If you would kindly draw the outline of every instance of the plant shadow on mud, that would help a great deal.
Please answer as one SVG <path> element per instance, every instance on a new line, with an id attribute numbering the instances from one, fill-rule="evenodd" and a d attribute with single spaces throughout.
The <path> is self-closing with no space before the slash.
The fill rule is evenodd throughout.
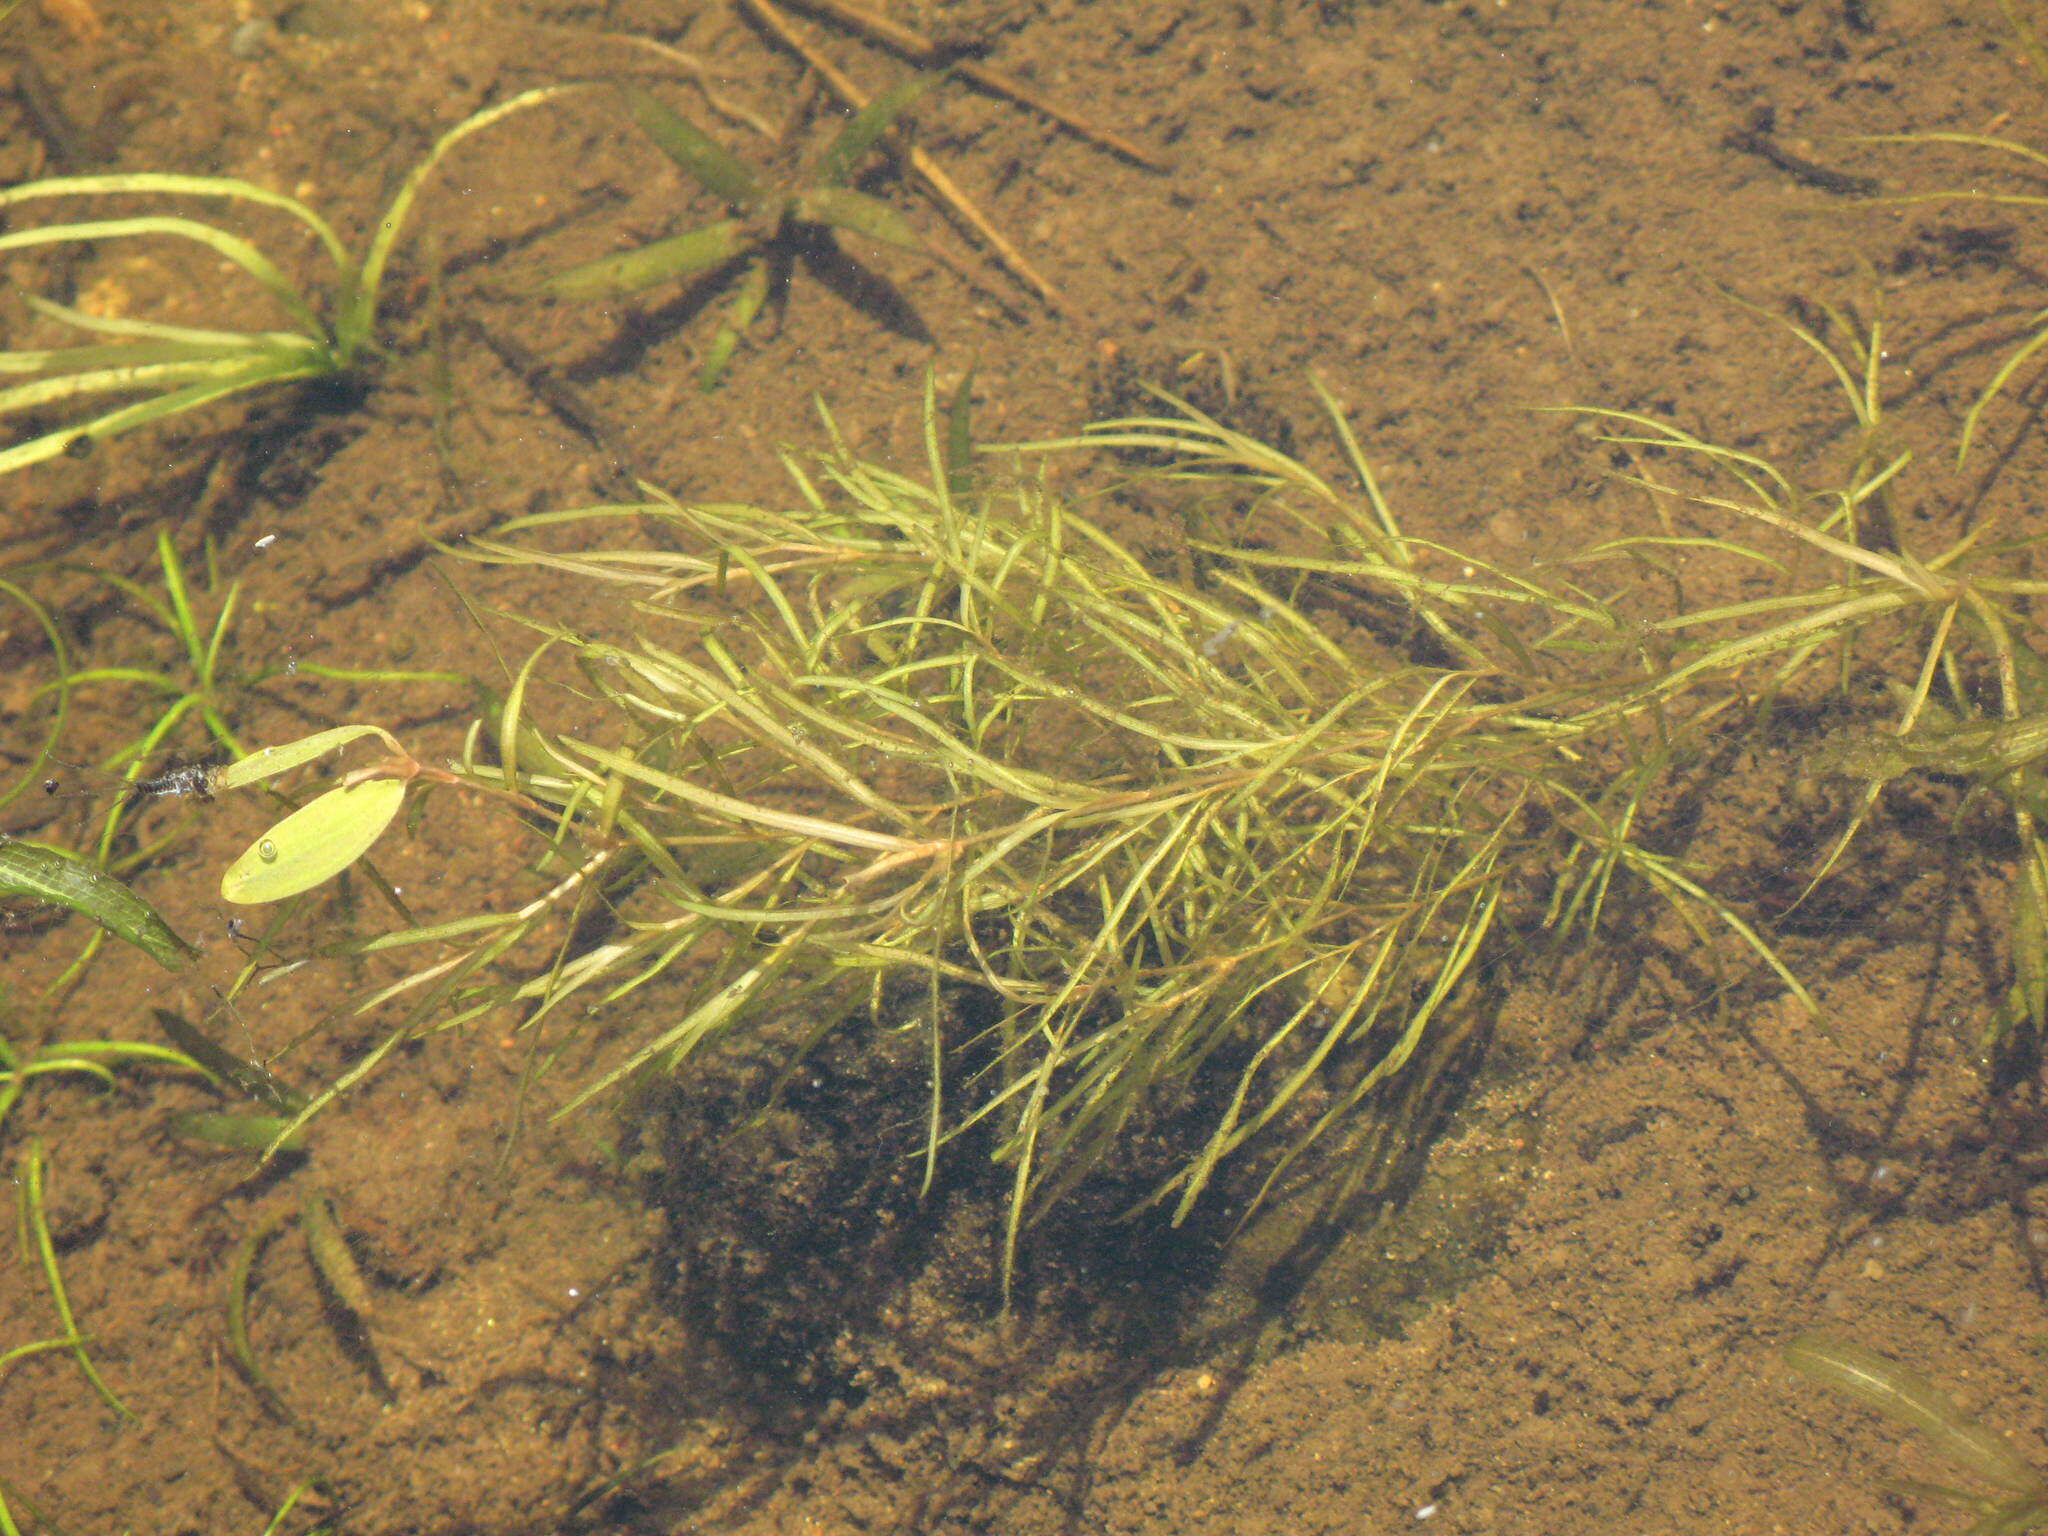
<path id="1" fill-rule="evenodd" d="M 816 1454 L 819 1434 L 944 1445 L 953 1471 L 927 1491 L 921 1519 L 984 1500 L 996 1488 L 1077 1505 L 1090 1445 L 1163 1368 L 1207 1361 L 1222 1377 L 1207 1420 L 1180 1449 L 1192 1458 L 1251 1368 L 1293 1333 L 1329 1324 L 1286 1325 L 1344 1252 L 1383 1258 L 1389 1225 L 1425 1177 L 1432 1142 L 1483 1067 L 1491 1007 L 1471 1007 L 1460 1031 L 1445 1030 L 1338 1142 L 1304 1162 L 1245 1225 L 1259 1188 L 1252 1165 L 1225 1169 L 1210 1197 L 1178 1224 L 1145 1195 L 1173 1170 L 1241 1061 L 1227 1053 L 1180 1104 L 1141 1118 L 1069 1196 L 1036 1221 L 1006 1270 L 1005 1208 L 1010 1186 L 989 1127 L 958 1137 L 929 1186 L 923 1178 L 926 1046 L 905 1023 L 931 1000 L 906 988 L 877 1021 L 862 1008 L 822 1033 L 807 1020 L 778 1020 L 706 1054 L 686 1082 L 651 1084 L 634 1094 L 622 1143 L 646 1201 L 663 1216 L 658 1289 L 700 1351 L 693 1372 L 722 1380 L 721 1404 L 745 1418 L 755 1459 L 742 1482 L 765 1494 L 781 1472 Z M 1445 1252 L 1440 1231 L 1425 1264 L 1398 1283 L 1345 1269 L 1343 1306 L 1376 1285 L 1382 1293 L 1366 1334 L 1396 1335 L 1408 1318 L 1481 1270 L 1486 1239 Z M 701 1486 L 627 1477 L 590 1494 L 580 1519 L 655 1530 L 700 1507 Z M 971 1032 L 992 1020 L 990 1000 L 954 987 L 941 998 L 955 1028 Z M 799 1067 L 789 1055 L 810 1039 Z"/>

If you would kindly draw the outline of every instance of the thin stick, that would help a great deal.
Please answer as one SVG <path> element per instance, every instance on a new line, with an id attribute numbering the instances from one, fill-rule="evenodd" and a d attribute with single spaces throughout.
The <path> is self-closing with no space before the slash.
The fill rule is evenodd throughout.
<path id="1" fill-rule="evenodd" d="M 970 59 L 957 59 L 949 65 L 955 73 L 1019 105 L 1039 113 L 1080 136 L 1149 170 L 1170 172 L 1170 164 L 1117 133 L 1094 124 L 1033 91 L 1011 77 L 988 68 Z M 910 28 L 842 0 L 800 0 L 804 6 L 827 14 L 920 63 L 933 64 L 942 60 L 945 52 L 934 40 Z"/>
<path id="2" fill-rule="evenodd" d="M 1057 311 L 1062 307 L 1059 292 L 1001 233 L 929 154 L 912 144 L 905 147 L 906 158 L 942 201 L 972 226 L 1006 268 L 1049 307 Z M 746 0 L 747 7 L 810 67 L 851 110 L 858 111 L 868 105 L 868 97 L 803 35 L 800 29 L 769 0 Z"/>
<path id="3" fill-rule="evenodd" d="M 1568 353 L 1575 363 L 1581 361 L 1561 303 L 1555 290 L 1545 275 L 1537 268 L 1524 264 L 1522 269 L 1535 283 L 1545 296 Z"/>
<path id="4" fill-rule="evenodd" d="M 702 58 L 658 41 L 632 34 L 597 31 L 558 23 L 527 21 L 519 24 L 532 29 L 595 42 L 620 45 L 651 53 L 671 63 L 696 85 L 709 105 L 728 120 L 742 124 L 771 140 L 776 137 L 775 129 L 760 115 L 742 104 L 722 96 L 713 89 L 714 72 Z"/>

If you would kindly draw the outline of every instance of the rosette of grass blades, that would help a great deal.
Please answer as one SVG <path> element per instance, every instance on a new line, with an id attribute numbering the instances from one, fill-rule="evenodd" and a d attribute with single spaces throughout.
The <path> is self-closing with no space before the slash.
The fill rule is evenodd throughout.
<path id="1" fill-rule="evenodd" d="M 563 271 L 545 281 L 547 289 L 568 297 L 626 296 L 662 284 L 728 271 L 736 275 L 736 287 L 700 370 L 700 384 L 707 392 L 718 384 L 741 338 L 786 281 L 798 257 L 815 250 L 818 230 L 844 231 L 900 248 L 924 249 L 916 234 L 895 208 L 848 185 L 859 162 L 910 105 L 944 75 L 928 73 L 902 82 L 854 115 L 808 166 L 783 182 L 758 174 L 709 136 L 641 90 L 622 92 L 634 121 L 677 166 L 730 209 L 728 217 Z"/>
<path id="2" fill-rule="evenodd" d="M 442 135 L 404 178 L 358 258 L 325 218 L 301 200 L 240 179 L 163 173 L 115 173 L 43 179 L 0 191 L 0 208 L 78 197 L 141 197 L 156 205 L 148 212 L 32 227 L 0 235 L 0 253 L 40 246 L 157 237 L 196 243 L 247 275 L 274 301 L 290 328 L 273 330 L 217 329 L 144 318 L 93 315 L 33 294 L 22 298 L 38 315 L 105 340 L 55 349 L 0 351 L 0 373 L 27 379 L 0 390 L 0 418 L 47 411 L 74 412 L 73 419 L 0 451 L 0 474 L 41 462 L 82 441 L 101 441 L 245 391 L 341 373 L 355 366 L 376 331 L 385 272 L 399 233 L 427 176 L 447 152 L 467 136 L 508 116 L 581 86 L 534 89 L 477 112 Z M 324 304 L 293 280 L 281 261 L 241 234 L 213 222 L 163 210 L 190 199 L 236 202 L 282 212 L 311 232 L 331 267 Z"/>

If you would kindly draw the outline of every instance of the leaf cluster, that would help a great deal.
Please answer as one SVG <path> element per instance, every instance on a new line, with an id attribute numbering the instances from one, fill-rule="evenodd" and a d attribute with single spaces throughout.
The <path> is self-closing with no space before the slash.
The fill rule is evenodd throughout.
<path id="1" fill-rule="evenodd" d="M 122 173 L 46 178 L 0 191 L 0 210 L 50 199 L 147 197 L 159 205 L 186 199 L 238 203 L 283 213 L 312 235 L 330 267 L 325 302 L 288 276 L 286 263 L 245 236 L 216 222 L 161 211 L 35 226 L 0 235 L 0 252 L 43 246 L 164 237 L 199 246 L 254 280 L 289 322 L 286 329 L 263 330 L 199 327 L 137 317 L 92 314 L 31 294 L 22 298 L 37 314 L 102 339 L 77 346 L 0 351 L 0 373 L 26 380 L 0 389 L 0 418 L 57 410 L 83 413 L 0 451 L 0 474 L 55 457 L 81 442 L 98 442 L 245 391 L 341 374 L 355 366 L 376 333 L 386 271 L 400 232 L 425 181 L 447 152 L 472 133 L 576 87 L 533 89 L 478 112 L 444 133 L 401 183 L 359 256 L 350 250 L 327 219 L 301 200 L 237 178 L 151 173 Z"/>
<path id="2" fill-rule="evenodd" d="M 1194 411 L 1114 422 L 1036 451 L 1135 450 L 1194 507 L 1182 575 L 1167 577 L 1070 502 L 973 461 L 963 415 L 927 402 L 927 472 L 913 477 L 835 449 L 788 465 L 798 493 L 786 508 L 655 499 L 526 517 L 455 554 L 564 572 L 611 591 L 632 632 L 619 641 L 521 617 L 542 638 L 450 777 L 519 807 L 548 886 L 513 908 L 413 924 L 354 946 L 413 967 L 357 1006 L 410 1005 L 382 1043 L 304 1107 L 312 1115 L 420 1029 L 511 1006 L 561 1046 L 658 978 L 683 991 L 565 1106 L 644 1075 L 674 1072 L 730 1036 L 778 1022 L 811 1043 L 857 1012 L 930 1038 L 925 1166 L 972 1129 L 1012 1171 L 1009 1238 L 1166 1106 L 1206 1105 L 1202 1130 L 1150 1197 L 1182 1216 L 1228 1160 L 1261 1145 L 1274 1178 L 1477 1006 L 1487 972 L 1534 943 L 1586 944 L 1612 911 L 1659 905 L 1705 940 L 1724 936 L 1812 1006 L 1765 936 L 1662 844 L 1652 813 L 1664 785 L 1805 678 L 1846 685 L 1861 654 L 1890 669 L 1910 646 L 1894 719 L 1828 742 L 1814 766 L 1865 780 L 1864 794 L 1813 879 L 1845 858 L 1888 777 L 1925 768 L 1971 776 L 2010 813 L 2023 856 L 2014 879 L 2013 982 L 2000 1025 L 2040 1024 L 2048 996 L 2048 854 L 2033 822 L 2048 696 L 2021 624 L 2039 539 L 1994 543 L 1978 528 L 1924 557 L 1897 543 L 1889 501 L 1912 456 L 1889 445 L 1881 404 L 1882 333 L 1832 315 L 1830 335 L 1793 327 L 1848 396 L 1860 437 L 1840 482 L 1808 491 L 1767 461 L 1638 414 L 1586 412 L 1611 445 L 1701 473 L 1633 476 L 1666 507 L 1690 504 L 1729 532 L 1665 531 L 1607 542 L 1542 572 L 1501 569 L 1403 530 L 1333 402 L 1329 409 L 1355 489 Z M 1659 612 L 1645 597 L 1645 571 L 1676 577 L 1681 560 L 1773 574 L 1768 594 Z M 555 730 L 535 701 L 570 689 L 604 730 Z M 566 919 L 574 934 L 536 967 L 532 946 Z"/>
<path id="3" fill-rule="evenodd" d="M 901 114 L 941 76 L 924 74 L 901 83 L 852 116 L 809 165 L 783 182 L 756 172 L 705 133 L 642 90 L 628 88 L 623 92 L 630 115 L 657 147 L 700 186 L 727 206 L 728 216 L 621 253 L 572 267 L 546 281 L 550 291 L 569 297 L 619 296 L 726 270 L 737 285 L 701 369 L 700 382 L 706 391 L 716 386 L 744 333 L 760 315 L 771 295 L 785 286 L 792 266 L 820 230 L 840 230 L 900 248 L 920 249 L 919 237 L 893 207 L 852 187 L 851 180 L 862 159 Z"/>
<path id="4" fill-rule="evenodd" d="M 1893 681 L 1893 718 L 1827 741 L 1812 762 L 1816 770 L 1864 780 L 1862 799 L 1811 879 L 1817 885 L 1845 856 L 1890 778 L 1921 769 L 1964 777 L 1998 799 L 2009 817 L 2019 859 L 2010 880 L 2009 955 L 2014 979 L 1995 1013 L 1987 1045 L 2000 1043 L 2017 1028 L 2048 1029 L 2048 844 L 2037 823 L 2040 762 L 2048 752 L 2048 664 L 2028 641 L 2030 605 L 2048 592 L 2036 566 L 2048 535 L 1996 540 L 1989 522 L 1968 527 L 1929 555 L 1918 554 L 1899 539 L 1892 501 L 1915 456 L 1890 444 L 1882 407 L 1883 322 L 1863 328 L 1830 309 L 1825 331 L 1779 322 L 1825 363 L 1847 400 L 1857 429 L 1857 451 L 1841 483 L 1819 493 L 1802 488 L 1770 462 L 1647 417 L 1604 410 L 1586 412 L 1613 446 L 1677 456 L 1718 482 L 1704 491 L 1645 474 L 1626 476 L 1669 505 L 1687 502 L 1770 538 L 1646 536 L 1603 547 L 1593 555 L 1651 559 L 1668 571 L 1671 557 L 1710 553 L 1789 575 L 1795 562 L 1823 561 L 1823 574 L 1804 573 L 1768 596 L 1671 614 L 1649 625 L 1661 642 L 1677 646 L 1657 689 L 1680 690 L 1714 674 L 1752 668 L 1755 696 L 1766 705 L 1800 676 L 1821 663 L 1845 686 L 1860 656 L 1888 670 L 1899 648 L 1912 658 L 1911 682 Z"/>
<path id="5" fill-rule="evenodd" d="M 2036 182 L 2048 167 L 2048 152 L 2020 141 L 1995 135 L 1963 132 L 1915 131 L 1902 133 L 1856 136 L 1851 142 L 1919 148 L 1958 148 L 1990 152 L 1992 166 L 2003 160 L 2006 168 Z M 1966 460 L 1985 412 L 2018 374 L 2048 346 L 2048 308 L 2041 308 L 2023 320 L 2020 338 L 1965 414 L 1957 446 L 1958 463 Z M 2036 209 L 2048 206 L 2048 197 L 2040 193 L 1987 190 L 1977 185 L 1880 198 L 1881 202 L 1899 206 L 1974 203 Z M 1997 1 L 2026 62 L 2039 83 L 2048 87 L 2048 51 L 2014 0 Z"/>

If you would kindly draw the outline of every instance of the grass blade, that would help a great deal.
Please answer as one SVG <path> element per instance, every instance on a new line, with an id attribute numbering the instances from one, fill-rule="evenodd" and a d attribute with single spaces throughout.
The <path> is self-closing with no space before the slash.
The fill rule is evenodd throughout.
<path id="1" fill-rule="evenodd" d="M 136 1417 L 105 1383 L 86 1349 L 86 1337 L 79 1328 L 64 1284 L 46 1214 L 44 1191 L 46 1160 L 40 1138 L 31 1138 L 21 1154 L 18 1193 L 21 1224 L 28 1245 L 41 1268 L 56 1311 L 81 1372 L 104 1403 L 121 1418 L 131 1420 Z"/>

